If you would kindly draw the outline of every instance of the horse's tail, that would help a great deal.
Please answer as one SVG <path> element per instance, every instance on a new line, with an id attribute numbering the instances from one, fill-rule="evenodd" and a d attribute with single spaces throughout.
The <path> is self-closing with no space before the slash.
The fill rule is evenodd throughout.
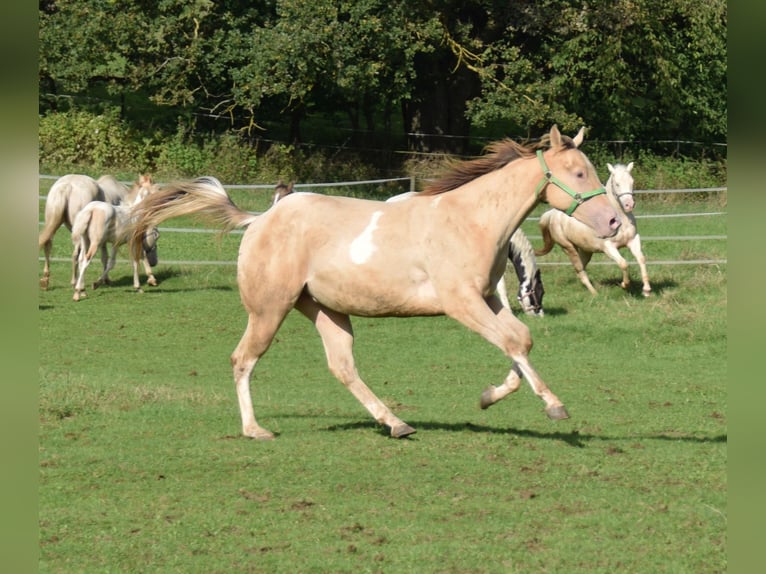
<path id="1" fill-rule="evenodd" d="M 542 234 L 543 242 L 543 247 L 534 251 L 535 255 L 538 256 L 545 255 L 551 251 L 554 246 L 554 242 L 549 229 L 550 212 L 546 212 L 540 217 L 539 226 Z"/>
<path id="2" fill-rule="evenodd" d="M 139 260 L 143 237 L 147 230 L 170 218 L 192 214 L 199 215 L 217 225 L 221 225 L 224 232 L 247 226 L 261 213 L 253 213 L 242 210 L 234 204 L 217 178 L 205 176 L 189 181 L 171 183 L 148 195 L 132 209 L 131 216 L 134 221 L 130 240 L 134 254 Z"/>

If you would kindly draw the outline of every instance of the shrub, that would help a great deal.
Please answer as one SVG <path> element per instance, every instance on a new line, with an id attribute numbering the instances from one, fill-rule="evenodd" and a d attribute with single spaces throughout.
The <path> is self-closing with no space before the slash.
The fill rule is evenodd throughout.
<path id="1" fill-rule="evenodd" d="M 119 110 L 113 108 L 99 114 L 74 109 L 66 112 L 49 114 L 40 118 L 39 127 L 39 156 L 42 168 L 51 171 L 63 172 L 82 171 L 95 175 L 110 170 L 121 169 L 133 172 L 140 171 L 141 166 L 137 165 L 137 146 L 128 127 L 119 117 Z"/>

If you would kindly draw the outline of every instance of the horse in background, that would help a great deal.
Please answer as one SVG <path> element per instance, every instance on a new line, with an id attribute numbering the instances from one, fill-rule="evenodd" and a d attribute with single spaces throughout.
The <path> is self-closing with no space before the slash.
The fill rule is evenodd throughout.
<path id="1" fill-rule="evenodd" d="M 151 175 L 146 174 L 142 174 L 134 184 L 130 188 L 112 175 L 103 175 L 96 180 L 99 186 L 103 190 L 105 197 L 105 201 L 113 205 L 125 204 L 132 205 L 136 203 L 139 195 L 150 193 L 157 190 L 159 186 L 153 182 Z"/>
<path id="2" fill-rule="evenodd" d="M 77 260 L 78 272 L 74 287 L 73 301 L 78 301 L 86 296 L 84 281 L 84 275 L 96 252 L 100 250 L 103 267 L 102 275 L 91 285 L 94 290 L 101 285 L 110 283 L 108 275 L 115 265 L 118 248 L 122 245 L 132 241 L 132 209 L 153 192 L 153 187 L 139 187 L 130 203 L 126 202 L 116 205 L 103 201 L 91 201 L 76 215 L 72 229 L 72 241 L 74 245 L 73 259 Z M 142 292 L 140 282 L 138 266 L 139 260 L 143 263 L 148 285 L 156 286 L 158 284 L 151 267 L 157 264 L 157 240 L 160 234 L 156 227 L 150 227 L 143 235 L 139 250 L 129 246 L 133 273 L 133 287 L 136 292 Z M 112 244 L 111 257 L 106 257 L 106 243 Z"/>
<path id="3" fill-rule="evenodd" d="M 508 257 L 512 263 L 519 283 L 517 294 L 517 299 L 524 313 L 528 315 L 543 317 L 544 313 L 542 305 L 544 290 L 540 271 L 537 264 L 533 247 L 526 235 L 519 227 L 513 233 L 510 240 L 508 252 Z M 511 310 L 504 274 L 502 274 L 497 284 L 496 291 L 505 309 Z M 405 200 L 415 196 L 420 192 L 410 191 L 387 198 L 386 202 L 396 202 Z M 277 194 L 286 194 L 278 185 L 275 194 L 275 203 Z"/>
<path id="4" fill-rule="evenodd" d="M 259 215 L 237 208 L 219 181 L 210 176 L 169 184 L 137 205 L 134 248 L 146 230 L 170 218 L 196 214 L 217 222 L 225 231 L 245 227 L 236 264 L 240 300 L 248 315 L 247 326 L 230 359 L 244 436 L 268 441 L 275 435 L 256 421 L 250 387 L 253 370 L 267 351 L 289 312 L 295 308 L 314 324 L 322 340 L 328 369 L 371 415 L 397 439 L 410 435 L 416 430 L 396 416 L 359 376 L 353 353 L 354 334 L 350 316 L 383 317 L 448 316 L 483 337 L 509 360 L 509 370 L 500 386 L 491 385 L 481 394 L 480 407 L 487 408 L 519 389 L 523 378 L 544 403 L 547 416 L 555 421 L 569 417 L 562 401 L 549 389 L 528 358 L 533 345 L 529 328 L 502 305 L 494 290 L 507 265 L 507 249 L 512 234 L 540 201 L 568 212 L 607 238 L 617 233 L 620 223 L 590 160 L 578 149 L 584 139 L 584 128 L 573 138 L 562 136 L 555 124 L 536 146 L 523 146 L 508 138 L 488 145 L 484 156 L 456 164 L 413 199 L 396 203 L 313 193 L 292 193 Z"/>
<path id="5" fill-rule="evenodd" d="M 156 189 L 156 185 L 152 181 L 151 176 L 143 175 L 130 189 L 111 176 L 103 176 L 97 180 L 87 175 L 75 174 L 67 174 L 57 179 L 47 193 L 44 214 L 44 223 L 38 238 L 38 248 L 44 250 L 44 264 L 43 275 L 40 281 L 40 287 L 44 290 L 48 290 L 50 274 L 50 257 L 52 249 L 53 237 L 63 224 L 71 231 L 75 217 L 90 201 L 103 201 L 117 206 L 128 198 L 136 198 L 143 190 Z M 72 263 L 71 286 L 76 283 L 77 259 L 73 257 Z M 106 259 L 106 246 L 101 256 Z"/>
<path id="6" fill-rule="evenodd" d="M 275 188 L 272 200 L 272 206 L 277 204 L 276 203 L 280 200 L 287 195 L 291 194 L 294 190 L 294 181 L 287 184 L 281 181 L 279 181 Z"/>
<path id="7" fill-rule="evenodd" d="M 539 267 L 538 267 L 533 247 L 525 233 L 519 227 L 511 237 L 508 256 L 512 264 L 519 283 L 517 294 L 517 300 L 525 314 L 540 317 L 544 316 L 543 302 L 544 288 Z M 504 306 L 510 310 L 510 305 L 507 294 L 507 290 L 504 275 L 502 275 L 497 285 L 497 292 Z"/>
<path id="8" fill-rule="evenodd" d="M 552 209 L 545 212 L 541 217 L 539 223 L 544 243 L 543 247 L 534 252 L 539 256 L 549 253 L 555 244 L 559 245 L 568 256 L 581 282 L 594 295 L 598 294 L 591 282 L 585 269 L 595 252 L 602 252 L 615 261 L 622 271 L 621 288 L 628 289 L 630 282 L 628 263 L 618 250 L 627 246 L 639 265 L 643 284 L 642 293 L 646 298 L 652 293 L 646 265 L 646 258 L 642 251 L 641 242 L 633 212 L 635 205 L 633 190 L 634 181 L 631 173 L 634 163 L 624 164 L 607 164 L 610 175 L 605 186 L 608 198 L 620 216 L 621 225 L 616 235 L 609 238 L 598 237 L 589 227 L 560 211 Z"/>

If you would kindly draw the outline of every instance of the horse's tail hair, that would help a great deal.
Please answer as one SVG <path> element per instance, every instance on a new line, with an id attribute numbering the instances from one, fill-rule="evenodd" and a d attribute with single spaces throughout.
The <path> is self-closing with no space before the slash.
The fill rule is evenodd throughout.
<path id="1" fill-rule="evenodd" d="M 165 220 L 180 216 L 193 214 L 198 215 L 222 227 L 222 233 L 237 228 L 247 227 L 261 213 L 253 213 L 242 210 L 235 205 L 219 181 L 213 177 L 205 176 L 193 180 L 171 183 L 146 197 L 132 208 L 131 215 L 134 222 L 130 240 L 133 253 L 139 258 L 144 234 L 150 227 L 156 227 Z"/>
<path id="2" fill-rule="evenodd" d="M 543 240 L 543 247 L 535 250 L 535 255 L 538 256 L 545 255 L 551 251 L 554 246 L 554 242 L 549 229 L 549 222 L 548 211 L 541 216 L 539 223 Z"/>

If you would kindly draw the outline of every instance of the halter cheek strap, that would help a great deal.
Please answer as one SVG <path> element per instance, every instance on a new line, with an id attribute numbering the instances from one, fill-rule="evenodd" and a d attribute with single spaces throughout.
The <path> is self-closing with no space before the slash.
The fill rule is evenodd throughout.
<path id="1" fill-rule="evenodd" d="M 591 192 L 581 194 L 574 191 L 562 181 L 552 174 L 544 159 L 542 150 L 537 150 L 536 154 L 543 170 L 544 178 L 537 186 L 535 192 L 535 197 L 538 197 L 545 187 L 550 183 L 554 184 L 573 198 L 573 201 L 567 209 L 563 211 L 570 216 L 582 203 L 591 198 L 601 194 L 605 194 L 606 190 L 603 186 Z"/>

